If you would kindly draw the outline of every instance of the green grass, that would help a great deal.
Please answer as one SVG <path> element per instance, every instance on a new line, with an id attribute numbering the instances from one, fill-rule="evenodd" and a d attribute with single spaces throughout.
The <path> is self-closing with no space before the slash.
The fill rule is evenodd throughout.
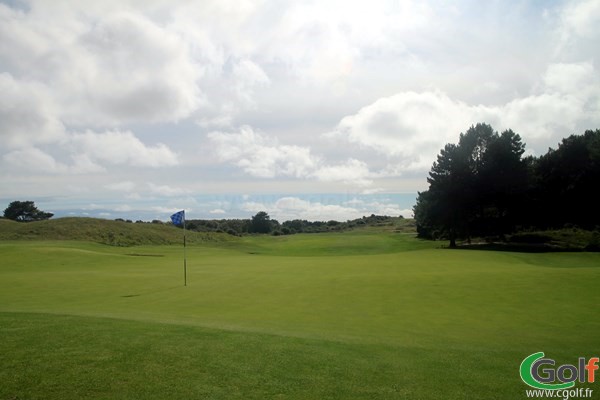
<path id="1" fill-rule="evenodd" d="M 0 399 L 139 398 L 276 399 L 479 399 L 525 398 L 525 385 L 519 380 L 518 367 L 524 357 L 540 350 L 561 363 L 575 363 L 577 357 L 598 355 L 600 323 L 596 309 L 600 299 L 600 254 L 591 253 L 522 253 L 437 249 L 439 243 L 418 241 L 410 235 L 370 229 L 345 233 L 243 238 L 232 241 L 214 241 L 188 247 L 188 287 L 183 287 L 181 246 L 112 247 L 88 242 L 60 241 L 0 241 Z"/>
<path id="2" fill-rule="evenodd" d="M 271 237 L 267 236 L 248 236 L 229 242 L 229 248 L 253 254 L 270 255 L 279 255 L 305 257 L 324 256 L 339 256 L 372 255 L 430 248 L 435 247 L 441 247 L 442 243 L 422 240 L 406 240 L 414 237 L 414 233 L 404 233 L 388 234 L 384 231 L 366 228 L 340 233 L 321 233 Z"/>
<path id="3" fill-rule="evenodd" d="M 182 230 L 169 224 L 134 223 L 93 218 L 67 217 L 55 219 L 25 223 L 0 218 L 0 240 L 71 240 L 96 242 L 116 246 L 132 246 L 150 244 L 154 245 L 177 244 L 182 243 Z M 231 240 L 231 236 L 221 233 L 203 233 L 186 231 L 186 237 L 189 244 L 211 242 L 219 242 Z"/>

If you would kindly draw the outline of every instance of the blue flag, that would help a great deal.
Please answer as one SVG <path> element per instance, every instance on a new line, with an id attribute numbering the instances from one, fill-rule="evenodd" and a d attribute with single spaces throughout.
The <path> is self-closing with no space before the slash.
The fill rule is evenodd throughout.
<path id="1" fill-rule="evenodd" d="M 171 219 L 173 224 L 176 225 L 180 225 L 184 224 L 185 220 L 185 212 L 186 211 L 182 210 L 170 216 Z"/>

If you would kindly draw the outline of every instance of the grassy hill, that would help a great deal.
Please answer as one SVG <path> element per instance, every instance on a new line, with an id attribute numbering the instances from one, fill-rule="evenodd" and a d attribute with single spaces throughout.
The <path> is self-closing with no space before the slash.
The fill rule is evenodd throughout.
<path id="1" fill-rule="evenodd" d="M 24 223 L 0 218 L 0 240 L 65 240 L 88 241 L 117 246 L 153 245 L 182 244 L 182 229 L 167 224 L 133 223 L 93 218 L 68 217 L 41 221 Z M 191 244 L 209 242 L 220 242 L 232 239 L 229 235 L 218 233 L 203 233 L 186 231 L 186 241 Z"/>
<path id="2" fill-rule="evenodd" d="M 55 219 L 24 223 L 0 218 L 0 240 L 67 240 L 86 241 L 118 246 L 155 245 L 182 244 L 182 230 L 170 224 L 139 223 L 82 217 L 66 217 Z M 383 223 L 358 225 L 350 231 L 376 234 L 384 232 L 393 233 L 416 234 L 415 224 L 413 219 L 390 218 Z M 247 243 L 248 239 L 240 239 L 221 232 L 201 232 L 186 230 L 186 239 L 188 244 L 213 243 Z M 262 239 L 256 245 L 270 247 L 274 243 L 277 247 L 277 243 L 286 242 L 290 239 L 259 235 Z M 368 245 L 363 243 L 361 248 L 367 250 Z"/>

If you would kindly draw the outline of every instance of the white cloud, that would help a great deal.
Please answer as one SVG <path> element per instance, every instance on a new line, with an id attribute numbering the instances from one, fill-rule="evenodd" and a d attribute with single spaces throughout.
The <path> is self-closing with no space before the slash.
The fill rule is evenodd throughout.
<path id="1" fill-rule="evenodd" d="M 36 147 L 27 147 L 12 151 L 2 156 L 7 170 L 11 170 L 15 175 L 21 175 L 25 172 L 29 172 L 45 174 L 85 174 L 103 172 L 105 169 L 91 160 L 85 154 L 78 154 L 72 155 L 71 159 L 72 163 L 68 164 L 58 161 L 50 154 Z"/>
<path id="2" fill-rule="evenodd" d="M 129 212 L 133 210 L 133 208 L 131 205 L 125 204 L 120 204 L 122 205 L 117 205 L 114 207 L 112 209 L 117 212 Z"/>
<path id="3" fill-rule="evenodd" d="M 136 192 L 131 192 L 133 193 L 127 193 L 125 196 L 126 199 L 131 200 L 140 200 L 144 197 L 143 196 Z"/>
<path id="4" fill-rule="evenodd" d="M 487 107 L 479 106 L 471 107 L 462 102 L 453 100 L 441 91 L 419 93 L 413 92 L 405 92 L 381 99 L 359 110 L 356 114 L 344 117 L 333 131 L 326 135 L 337 139 L 341 138 L 353 143 L 374 149 L 390 157 L 398 157 L 402 159 L 402 167 L 406 169 L 420 169 L 429 167 L 439 148 L 449 141 L 455 141 L 460 131 L 479 121 L 489 121 L 494 112 Z"/>
<path id="5" fill-rule="evenodd" d="M 92 160 L 87 154 L 71 154 L 70 157 L 72 161 L 72 165 L 70 167 L 70 172 L 78 174 L 97 173 L 105 172 L 106 168 Z"/>
<path id="6" fill-rule="evenodd" d="M 134 182 L 128 181 L 122 181 L 120 182 L 116 182 L 109 184 L 105 185 L 106 188 L 110 190 L 122 192 L 130 192 L 136 189 L 136 185 Z"/>
<path id="7" fill-rule="evenodd" d="M 99 210 L 107 208 L 106 206 L 95 203 L 91 203 L 81 207 L 84 210 L 91 210 L 89 211 L 95 210 Z"/>
<path id="8" fill-rule="evenodd" d="M 520 134 L 533 148 L 544 152 L 547 145 L 572 132 L 575 126 L 582 130 L 600 122 L 600 86 L 593 65 L 589 62 L 573 64 L 562 63 L 549 65 L 542 81 L 541 93 L 518 98 L 501 105 L 471 105 L 451 98 L 443 91 L 405 92 L 379 99 L 361 109 L 355 114 L 344 117 L 327 137 L 345 140 L 380 152 L 390 158 L 390 165 L 379 176 L 398 174 L 402 170 L 425 170 L 429 168 L 439 150 L 445 143 L 458 141 L 458 134 L 477 122 L 488 122 L 497 130 L 511 129 Z"/>
<path id="9" fill-rule="evenodd" d="M 361 186 L 368 186 L 373 182 L 369 179 L 371 175 L 367 163 L 354 159 L 348 159 L 345 163 L 335 164 L 328 164 L 320 157 L 312 154 L 310 148 L 300 146 L 280 145 L 277 140 L 256 132 L 250 126 L 242 126 L 238 133 L 212 132 L 207 135 L 212 143 L 219 160 L 233 162 L 249 175 L 262 178 L 287 177 L 306 179 L 313 179 L 329 182 L 341 182 Z"/>
<path id="10" fill-rule="evenodd" d="M 172 207 L 152 206 L 154 207 L 150 207 L 145 211 L 151 211 L 160 214 L 168 216 L 172 215 L 172 214 L 181 210 L 181 207 L 174 206 Z M 187 207 L 186 212 L 187 213 L 191 211 L 193 210 Z"/>
<path id="11" fill-rule="evenodd" d="M 67 172 L 68 168 L 66 165 L 58 162 L 50 155 L 35 147 L 30 147 L 13 151 L 3 156 L 5 162 L 15 169 L 19 169 L 23 168 L 30 171 L 33 171 L 49 173 L 54 173 Z"/>
<path id="12" fill-rule="evenodd" d="M 394 204 L 389 203 L 377 202 L 371 202 L 366 205 L 364 209 L 374 209 L 376 215 L 401 216 L 408 218 L 413 218 L 413 213 L 411 209 L 403 209 Z"/>
<path id="13" fill-rule="evenodd" d="M 212 132 L 207 136 L 215 146 L 215 150 L 220 161 L 233 161 L 247 173 L 253 176 L 267 178 L 278 176 L 286 176 L 301 177 L 305 176 L 314 169 L 318 161 L 310 152 L 308 148 L 297 146 L 279 145 L 275 139 L 270 139 L 256 132 L 249 126 L 243 126 L 238 133 Z"/>
<path id="14" fill-rule="evenodd" d="M 271 212 L 273 216 L 282 220 L 298 219 L 315 220 L 331 219 L 338 220 L 345 220 L 359 217 L 359 211 L 353 208 L 346 207 L 339 205 L 335 205 L 323 204 L 319 202 L 311 202 L 293 197 L 284 197 L 279 199 L 273 204 Z"/>
<path id="15" fill-rule="evenodd" d="M 566 2 L 554 13 L 550 13 L 553 24 L 555 27 L 552 41 L 555 45 L 553 59 L 563 62 L 580 62 L 583 60 L 593 60 L 597 63 L 599 61 L 597 55 L 597 44 L 600 39 L 600 3 L 596 0 L 575 0 Z"/>
<path id="16" fill-rule="evenodd" d="M 263 203 L 251 201 L 247 201 L 242 204 L 240 208 L 245 211 L 256 213 L 257 212 L 266 210 L 269 206 Z"/>
<path id="17" fill-rule="evenodd" d="M 65 134 L 64 126 L 56 115 L 56 110 L 52 102 L 49 90 L 44 84 L 27 81 L 19 81 L 9 74 L 0 72 L 0 136 L 4 146 L 11 148 L 26 147 L 50 142 L 54 142 L 63 138 Z"/>
<path id="18" fill-rule="evenodd" d="M 578 1 L 568 2 L 562 13 L 562 28 L 565 32 L 565 34 L 573 34 L 582 37 L 592 37 L 597 36 L 600 31 L 598 27 L 600 23 L 600 3 L 596 0 L 586 0 L 582 1 Z"/>
<path id="19" fill-rule="evenodd" d="M 345 205 L 339 204 L 324 204 L 318 201 L 311 201 L 305 200 L 295 197 L 282 197 L 271 203 L 247 202 L 242 205 L 243 210 L 251 212 L 265 211 L 273 218 L 281 221 L 297 219 L 314 220 L 335 220 L 342 221 L 359 218 L 363 216 L 374 214 L 379 215 L 397 216 L 402 215 L 406 217 L 412 216 L 412 211 L 407 209 L 401 209 L 392 203 L 380 202 L 346 202 Z"/>
<path id="20" fill-rule="evenodd" d="M 70 72 L 74 75 L 67 77 L 60 83 L 70 89 L 75 99 L 83 100 L 81 104 L 67 113 L 67 119 L 79 122 L 119 123 L 141 121 L 145 122 L 177 120 L 188 116 L 200 105 L 200 94 L 197 82 L 200 77 L 199 72 L 190 57 L 185 43 L 175 34 L 138 13 L 120 12 L 102 19 L 89 31 L 78 37 L 76 48 L 71 54 L 75 54 L 78 70 Z M 90 87 L 96 88 L 91 94 L 86 89 Z"/>
<path id="21" fill-rule="evenodd" d="M 319 180 L 333 182 L 344 182 L 361 186 L 367 186 L 372 184 L 372 180 L 368 178 L 372 175 L 367 164 L 362 161 L 354 159 L 349 159 L 348 161 L 342 164 L 334 165 L 325 165 L 313 172 L 312 176 L 314 176 Z"/>
<path id="22" fill-rule="evenodd" d="M 151 193 L 156 195 L 167 196 L 165 197 L 180 196 L 190 192 L 186 189 L 177 187 L 173 187 L 168 185 L 157 185 L 153 183 L 149 182 L 148 185 Z"/>
<path id="23" fill-rule="evenodd" d="M 549 65 L 543 77 L 543 81 L 548 91 L 555 91 L 561 93 L 566 93 L 577 94 L 582 91 L 593 89 L 594 83 L 598 82 L 593 64 L 589 61 L 580 63 L 557 63 Z"/>
<path id="24" fill-rule="evenodd" d="M 87 131 L 83 133 L 64 134 L 49 152 L 34 146 L 24 147 L 24 144 L 20 144 L 19 148 L 4 154 L 3 159 L 7 166 L 13 168 L 24 168 L 33 172 L 57 174 L 76 174 L 97 173 L 106 171 L 105 165 L 126 165 L 138 167 L 160 167 L 178 165 L 177 155 L 165 145 L 160 143 L 153 146 L 148 146 L 143 143 L 131 132 L 109 131 L 102 133 Z M 68 162 L 63 160 L 57 161 L 52 153 L 68 153 Z M 108 189 L 115 190 L 115 186 Z"/>
<path id="25" fill-rule="evenodd" d="M 219 215 L 226 214 L 226 211 L 222 209 L 212 209 L 214 210 L 210 210 L 209 213 L 215 215 Z"/>
<path id="26" fill-rule="evenodd" d="M 540 140 L 546 143 L 554 136 L 557 142 L 559 138 L 570 134 L 576 122 L 584 117 L 585 100 L 570 94 L 561 94 L 557 93 L 551 94 L 544 93 L 540 95 L 527 97 L 513 100 L 497 110 L 498 114 L 496 121 L 500 128 L 510 128 L 524 137 L 525 141 L 534 142 Z"/>
<path id="27" fill-rule="evenodd" d="M 248 103 L 253 104 L 252 95 L 252 89 L 258 85 L 266 85 L 271 82 L 263 69 L 255 63 L 245 58 L 234 65 L 232 73 L 238 97 Z"/>
<path id="28" fill-rule="evenodd" d="M 102 133 L 97 133 L 90 131 L 70 135 L 69 140 L 69 145 L 75 152 L 85 154 L 93 160 L 117 165 L 122 164 L 141 167 L 151 167 L 172 166 L 178 164 L 177 155 L 164 144 L 159 143 L 151 147 L 144 144 L 131 131 L 119 131 L 115 130 Z"/>
<path id="29" fill-rule="evenodd" d="M 92 7 L 74 2 L 57 5 L 41 2 L 31 2 L 29 11 L 21 12 L 3 7 L 0 13 L 0 42 L 12 45 L 0 46 L 0 56 L 8 67 L 26 81 L 34 81 L 47 86 L 52 93 L 52 100 L 56 107 L 56 116 L 68 124 L 116 125 L 131 122 L 149 122 L 172 121 L 187 117 L 200 106 L 201 96 L 198 84 L 201 71 L 191 57 L 188 44 L 174 31 L 141 13 L 127 7 Z"/>
<path id="30" fill-rule="evenodd" d="M 269 21 L 269 27 L 264 31 L 262 40 L 258 40 L 256 46 L 265 59 L 282 63 L 294 74 L 304 80 L 319 82 L 329 86 L 349 77 L 356 72 L 359 63 L 371 52 L 376 52 L 408 56 L 405 43 L 403 39 L 416 29 L 430 27 L 434 16 L 430 6 L 422 2 L 408 0 L 390 3 L 386 1 L 363 2 L 334 1 L 310 3 L 305 2 L 291 3 L 272 16 Z"/>
<path id="31" fill-rule="evenodd" d="M 417 190 L 439 149 L 475 122 L 488 122 L 497 130 L 511 128 L 523 136 L 529 150 L 538 155 L 567 135 L 600 126 L 598 51 L 600 7 L 597 0 L 510 3 L 459 1 L 452 3 L 416 0 L 353 2 L 338 0 L 295 2 L 204 0 L 199 2 L 155 0 L 108 0 L 93 2 L 31 0 L 0 3 L 0 134 L 1 185 L 14 193 L 74 193 L 67 188 L 82 182 L 99 182 L 89 190 L 85 204 L 108 195 L 141 203 L 167 200 L 169 206 L 179 207 L 173 194 L 178 187 L 195 187 L 222 193 L 264 190 L 292 193 L 328 190 L 339 191 Z M 173 167 L 170 180 L 147 167 Z M 206 211 L 231 208 L 217 203 L 202 207 Z M 130 191 L 122 182 L 143 182 Z M 324 140 L 322 133 L 333 130 L 334 140 Z M 198 177 L 192 186 L 189 176 Z"/>
<path id="32" fill-rule="evenodd" d="M 384 189 L 383 188 L 379 188 L 375 187 L 377 188 L 366 188 L 361 191 L 361 194 L 366 195 L 379 193 L 384 191 Z M 400 175 L 398 174 L 394 174 L 395 176 Z"/>

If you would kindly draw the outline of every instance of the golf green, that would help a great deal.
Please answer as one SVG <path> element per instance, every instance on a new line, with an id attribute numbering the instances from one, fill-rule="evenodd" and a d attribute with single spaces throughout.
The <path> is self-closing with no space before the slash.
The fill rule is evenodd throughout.
<path id="1" fill-rule="evenodd" d="M 238 240 L 194 245 L 187 248 L 188 285 L 183 287 L 182 250 L 180 246 L 113 247 L 94 243 L 69 241 L 0 241 L 0 399 L 157 398 L 263 399 L 386 398 L 458 399 L 471 398 L 525 398 L 526 385 L 519 379 L 519 365 L 526 356 L 541 350 L 559 363 L 575 363 L 578 357 L 598 356 L 600 323 L 595 306 L 600 302 L 600 255 L 592 253 L 524 253 L 441 249 L 439 243 L 416 240 L 410 235 L 368 231 L 279 237 L 246 237 Z"/>

